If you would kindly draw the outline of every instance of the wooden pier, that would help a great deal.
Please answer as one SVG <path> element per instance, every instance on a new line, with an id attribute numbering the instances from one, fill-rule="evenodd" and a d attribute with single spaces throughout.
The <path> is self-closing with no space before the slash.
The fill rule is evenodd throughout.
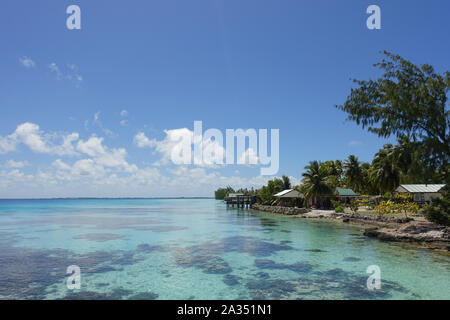
<path id="1" fill-rule="evenodd" d="M 226 197 L 225 197 L 224 201 L 226 202 L 227 208 L 229 207 L 246 208 L 250 208 L 251 205 L 256 202 L 256 197 L 247 195 L 239 194 L 231 194 Z"/>

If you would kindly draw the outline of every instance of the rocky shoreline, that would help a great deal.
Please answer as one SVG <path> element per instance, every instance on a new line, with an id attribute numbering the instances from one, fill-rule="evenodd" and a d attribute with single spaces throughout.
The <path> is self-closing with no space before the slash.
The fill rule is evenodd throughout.
<path id="1" fill-rule="evenodd" d="M 256 205 L 252 205 L 252 209 L 260 211 L 268 212 L 286 215 L 293 215 L 304 214 L 311 211 L 310 209 L 304 208 L 285 207 L 279 206 L 272 206 Z"/>
<path id="2" fill-rule="evenodd" d="M 446 252 L 450 252 L 450 228 L 432 223 L 420 218 L 404 218 L 388 217 L 360 214 L 340 213 L 336 213 L 330 210 L 314 210 L 303 208 L 297 208 L 274 206 L 253 205 L 251 209 L 259 211 L 290 216 L 300 218 L 322 218 L 369 227 L 364 231 L 364 235 L 384 241 L 400 241 L 413 243 L 425 248 Z"/>

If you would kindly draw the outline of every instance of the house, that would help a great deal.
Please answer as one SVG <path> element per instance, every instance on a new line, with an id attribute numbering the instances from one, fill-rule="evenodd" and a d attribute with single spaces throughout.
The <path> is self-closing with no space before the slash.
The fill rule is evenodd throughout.
<path id="1" fill-rule="evenodd" d="M 440 198 L 442 194 L 442 190 L 445 186 L 445 184 L 401 184 L 393 193 L 406 194 L 411 194 L 413 197 L 413 201 L 420 203 L 428 202 L 435 198 Z"/>
<path id="2" fill-rule="evenodd" d="M 334 191 L 330 194 L 323 195 L 319 196 L 316 200 L 316 205 L 318 205 L 318 207 L 327 208 L 332 208 L 332 203 L 330 202 L 334 199 L 338 199 L 340 203 L 344 203 L 346 204 L 350 203 L 352 199 L 358 199 L 362 198 L 361 195 L 360 195 L 349 188 L 341 188 L 339 187 L 334 189 Z M 311 197 L 309 200 L 309 205 L 314 205 L 313 200 Z"/>
<path id="3" fill-rule="evenodd" d="M 361 196 L 352 190 L 353 189 L 347 188 L 339 188 L 339 187 L 335 189 L 335 196 L 336 196 L 341 199 L 358 198 Z"/>
<path id="4" fill-rule="evenodd" d="M 301 193 L 294 189 L 286 189 L 274 195 L 274 197 L 283 198 L 303 198 L 303 196 Z"/>
<path id="5" fill-rule="evenodd" d="M 337 187 L 334 192 L 334 197 L 337 197 L 340 202 L 346 203 L 348 204 L 353 199 L 357 199 L 361 197 L 358 193 L 354 192 L 352 189 L 348 188 L 343 188 Z"/>
<path id="6" fill-rule="evenodd" d="M 300 205 L 301 201 L 300 200 L 304 198 L 303 194 L 294 189 L 286 189 L 274 195 L 274 197 L 276 197 L 280 199 L 280 204 L 285 206 L 289 204 L 294 205 L 292 204 L 299 205 Z M 290 201 L 290 199 L 298 199 L 294 201 Z"/>

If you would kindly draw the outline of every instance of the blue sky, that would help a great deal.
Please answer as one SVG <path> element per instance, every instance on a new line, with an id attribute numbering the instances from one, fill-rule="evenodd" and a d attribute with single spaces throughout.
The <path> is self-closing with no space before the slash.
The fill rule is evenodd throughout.
<path id="1" fill-rule="evenodd" d="M 443 0 L 421 1 L 365 1 L 361 0 L 295 1 L 215 0 L 165 1 L 37 1 L 3 0 L 0 12 L 0 109 L 0 197 L 113 196 L 210 196 L 218 185 L 259 185 L 268 179 L 260 176 L 258 167 L 238 166 L 212 167 L 178 166 L 162 161 L 167 130 L 192 129 L 194 120 L 202 120 L 204 129 L 275 128 L 280 130 L 280 175 L 285 174 L 300 180 L 302 169 L 311 160 L 343 159 L 352 153 L 364 161 L 370 161 L 377 150 L 386 142 L 345 120 L 345 114 L 333 107 L 343 103 L 352 86 L 350 78 L 369 79 L 380 75 L 372 65 L 381 59 L 380 50 L 395 52 L 418 64 L 430 63 L 440 72 L 448 70 L 450 48 L 448 15 L 450 4 Z M 81 30 L 67 30 L 66 25 L 66 7 L 75 3 L 81 7 Z M 368 30 L 366 9 L 371 3 L 381 7 L 381 30 Z M 141 132 L 154 143 L 145 147 L 137 146 L 135 136 Z"/>

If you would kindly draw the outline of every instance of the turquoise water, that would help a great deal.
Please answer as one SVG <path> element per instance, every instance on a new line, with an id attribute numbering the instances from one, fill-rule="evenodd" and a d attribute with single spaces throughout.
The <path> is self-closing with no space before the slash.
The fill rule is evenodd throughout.
<path id="1" fill-rule="evenodd" d="M 450 257 L 405 244 L 383 242 L 362 236 L 362 228 L 339 223 L 268 215 L 241 209 L 227 209 L 221 201 L 200 199 L 177 199 L 81 200 L 0 200 L 0 299 L 285 299 L 450 299 Z M 369 291 L 366 287 L 367 275 L 366 268 L 370 265 L 378 265 L 381 270 L 381 290 Z M 81 269 L 81 289 L 68 290 L 66 268 L 71 265 L 78 265 Z"/>

